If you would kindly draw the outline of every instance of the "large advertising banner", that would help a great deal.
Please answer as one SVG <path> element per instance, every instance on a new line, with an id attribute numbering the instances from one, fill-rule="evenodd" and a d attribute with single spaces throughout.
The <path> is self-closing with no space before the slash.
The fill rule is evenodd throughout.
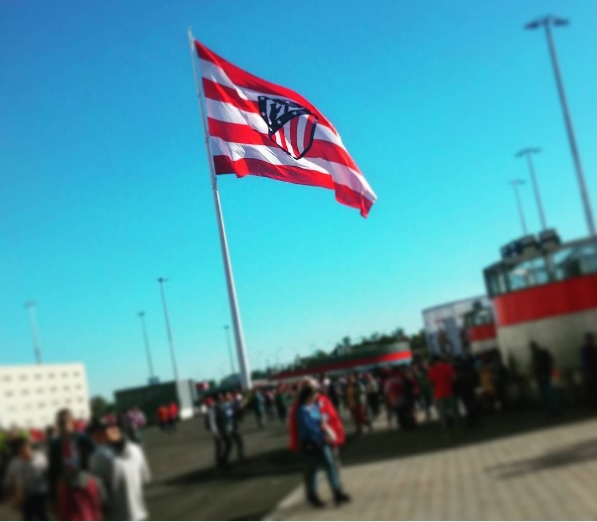
<path id="1" fill-rule="evenodd" d="M 492 301 L 486 296 L 478 296 L 436 306 L 426 309 L 422 312 L 428 347 L 430 353 L 440 355 L 458 355 L 468 352 L 470 347 L 463 316 L 479 307 L 492 308 Z"/>

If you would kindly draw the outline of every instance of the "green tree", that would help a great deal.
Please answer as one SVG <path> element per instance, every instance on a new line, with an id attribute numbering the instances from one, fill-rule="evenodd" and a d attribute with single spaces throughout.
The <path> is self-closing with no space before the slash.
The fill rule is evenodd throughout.
<path id="1" fill-rule="evenodd" d="M 394 336 L 398 341 L 407 339 L 404 329 L 400 327 L 398 327 L 394 332 L 393 334 Z"/>
<path id="2" fill-rule="evenodd" d="M 90 405 L 92 416 L 97 417 L 102 417 L 108 413 L 109 413 L 113 406 L 108 402 L 108 400 L 103 397 L 98 395 L 91 398 Z"/>

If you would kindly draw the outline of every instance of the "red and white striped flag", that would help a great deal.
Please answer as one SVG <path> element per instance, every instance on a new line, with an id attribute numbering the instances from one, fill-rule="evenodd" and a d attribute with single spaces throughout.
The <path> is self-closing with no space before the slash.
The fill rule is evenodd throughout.
<path id="1" fill-rule="evenodd" d="M 200 60 L 203 90 L 205 95 L 211 147 L 216 174 L 255 175 L 292 183 L 334 189 L 338 202 L 358 209 L 365 218 L 377 197 L 345 148 L 339 135 L 329 121 L 311 104 L 296 92 L 261 79 L 241 69 L 217 55 L 195 40 L 196 49 Z"/>

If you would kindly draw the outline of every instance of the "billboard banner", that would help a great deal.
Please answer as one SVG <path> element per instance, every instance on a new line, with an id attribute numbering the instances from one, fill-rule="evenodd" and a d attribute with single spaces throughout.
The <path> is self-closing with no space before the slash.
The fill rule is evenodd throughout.
<path id="1" fill-rule="evenodd" d="M 479 296 L 435 306 L 422 311 L 423 318 L 429 352 L 436 355 L 459 355 L 470 351 L 469 341 L 464 322 L 464 316 L 479 307 L 492 308 L 492 301 L 486 296 Z"/>

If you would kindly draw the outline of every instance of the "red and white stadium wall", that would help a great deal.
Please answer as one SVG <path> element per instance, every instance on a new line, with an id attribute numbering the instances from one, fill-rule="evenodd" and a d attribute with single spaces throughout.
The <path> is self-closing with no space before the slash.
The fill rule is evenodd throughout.
<path id="1" fill-rule="evenodd" d="M 334 371 L 344 370 L 348 372 L 357 368 L 378 365 L 384 365 L 402 363 L 409 363 L 412 359 L 412 352 L 409 350 L 395 352 L 363 357 L 356 357 L 349 360 L 331 362 L 326 364 L 316 365 L 304 368 L 282 372 L 272 377 L 273 380 L 287 380 L 296 379 L 306 376 L 323 374 Z"/>
<path id="2" fill-rule="evenodd" d="M 530 369 L 530 352 L 528 347 L 529 341 L 534 340 L 551 351 L 555 359 L 556 367 L 561 371 L 577 371 L 580 366 L 580 347 L 585 333 L 589 331 L 597 332 L 597 275 L 589 275 L 525 289 L 498 296 L 493 299 L 497 329 L 498 344 L 504 355 L 514 357 L 520 372 L 528 373 Z"/>
<path id="3" fill-rule="evenodd" d="M 490 323 L 488 324 L 479 325 L 468 328 L 468 337 L 471 351 L 473 354 L 492 349 L 497 347 L 497 335 L 495 323 Z"/>

